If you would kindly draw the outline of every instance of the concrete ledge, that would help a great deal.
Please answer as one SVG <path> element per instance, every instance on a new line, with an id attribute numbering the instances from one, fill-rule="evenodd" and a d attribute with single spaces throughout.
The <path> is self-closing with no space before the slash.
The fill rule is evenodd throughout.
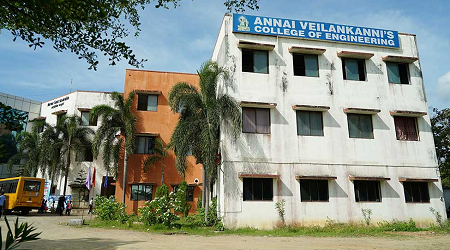
<path id="1" fill-rule="evenodd" d="M 84 219 L 69 219 L 67 223 L 67 225 L 72 226 L 80 226 L 84 225 Z"/>

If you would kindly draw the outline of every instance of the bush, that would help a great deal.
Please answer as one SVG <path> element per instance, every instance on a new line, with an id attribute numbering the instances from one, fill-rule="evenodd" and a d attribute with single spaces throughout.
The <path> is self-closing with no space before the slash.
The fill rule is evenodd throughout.
<path id="1" fill-rule="evenodd" d="M 285 201 L 284 199 L 280 200 L 282 201 L 276 202 L 275 207 L 278 213 L 283 225 L 285 225 Z"/>
<path id="2" fill-rule="evenodd" d="M 382 228 L 382 231 L 405 231 L 409 232 L 420 231 L 420 229 L 416 227 L 414 220 L 410 219 L 408 222 L 404 221 L 394 220 L 391 222 L 383 221 L 385 222 L 379 222 L 378 225 L 381 230 Z"/>
<path id="3" fill-rule="evenodd" d="M 155 198 L 161 197 L 163 196 L 168 197 L 170 193 L 169 189 L 168 188 L 164 183 L 163 185 L 157 188 L 155 194 Z"/>
<path id="4" fill-rule="evenodd" d="M 184 216 L 187 217 L 190 209 L 190 205 L 187 201 L 187 190 L 188 186 L 186 181 L 182 181 L 178 187 L 177 191 L 174 195 L 174 199 L 175 211 L 176 213 L 180 213 Z"/>
<path id="5" fill-rule="evenodd" d="M 196 214 L 189 215 L 186 219 L 191 225 L 196 226 L 214 226 L 219 225 L 220 221 L 220 219 L 217 214 L 217 198 L 215 197 L 211 199 L 211 204 L 209 207 L 209 212 L 207 218 L 207 222 L 205 222 L 205 209 L 202 207 L 198 208 Z"/>
<path id="6" fill-rule="evenodd" d="M 174 198 L 173 194 L 169 193 L 167 186 L 163 185 L 156 190 L 157 195 L 155 195 L 155 199 L 151 201 L 146 202 L 144 206 L 138 209 L 140 215 L 139 220 L 147 226 L 161 224 L 170 228 L 174 226 L 174 222 L 179 219 L 172 211 L 175 207 L 173 202 Z"/>
<path id="7" fill-rule="evenodd" d="M 126 207 L 124 204 L 117 202 L 114 196 L 111 196 L 108 198 L 104 196 L 97 196 L 94 201 L 95 201 L 96 206 L 95 213 L 100 219 L 105 221 L 110 220 L 110 221 L 115 220 L 116 220 L 122 223 L 126 222 L 129 218 L 129 214 L 128 216 L 125 211 Z"/>

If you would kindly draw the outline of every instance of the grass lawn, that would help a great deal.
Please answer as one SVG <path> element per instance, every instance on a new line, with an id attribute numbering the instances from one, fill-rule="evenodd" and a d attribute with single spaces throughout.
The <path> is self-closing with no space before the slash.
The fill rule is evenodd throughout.
<path id="1" fill-rule="evenodd" d="M 226 229 L 222 231 L 216 231 L 216 227 L 200 227 L 191 225 L 183 219 L 177 221 L 181 228 L 168 228 L 162 225 L 145 226 L 140 223 L 122 223 L 115 221 L 102 221 L 97 218 L 86 222 L 86 226 L 98 228 L 130 230 L 166 234 L 183 234 L 209 236 L 220 235 L 266 236 L 281 237 L 311 236 L 316 237 L 348 237 L 371 236 L 376 236 L 401 237 L 405 234 L 399 234 L 394 232 L 407 232 L 430 231 L 437 233 L 450 233 L 450 227 L 440 228 L 440 227 L 418 228 L 411 222 L 407 222 L 395 221 L 382 223 L 376 226 L 366 226 L 362 224 L 353 225 L 342 223 L 331 223 L 324 227 L 293 227 L 293 226 L 278 228 L 270 230 L 261 230 L 252 228 Z"/>

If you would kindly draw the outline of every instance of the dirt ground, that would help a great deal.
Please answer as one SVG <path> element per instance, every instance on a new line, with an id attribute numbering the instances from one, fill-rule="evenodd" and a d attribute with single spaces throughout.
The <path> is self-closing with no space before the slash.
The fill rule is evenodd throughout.
<path id="1" fill-rule="evenodd" d="M 19 216 L 19 221 L 26 221 L 33 224 L 42 233 L 39 240 L 22 244 L 18 249 L 178 249 L 182 248 L 187 249 L 294 249 L 410 249 L 450 249 L 450 235 L 436 235 L 428 233 L 413 234 L 406 237 L 367 237 L 349 238 L 283 237 L 261 237 L 239 236 L 212 236 L 208 237 L 187 235 L 163 235 L 151 233 L 117 230 L 113 230 L 82 227 L 71 227 L 63 225 L 69 218 L 76 218 L 80 216 L 63 216 L 39 215 L 31 212 L 27 217 Z M 3 240 L 5 239 L 6 226 L 3 217 L 0 223 L 2 228 Z M 8 215 L 9 220 L 16 219 L 16 215 Z"/>

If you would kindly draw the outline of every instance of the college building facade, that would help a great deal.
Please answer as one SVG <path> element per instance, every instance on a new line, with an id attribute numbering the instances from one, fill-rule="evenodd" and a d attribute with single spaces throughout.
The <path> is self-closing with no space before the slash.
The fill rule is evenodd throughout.
<path id="1" fill-rule="evenodd" d="M 362 209 L 370 209 L 372 221 L 413 219 L 421 226 L 435 221 L 430 207 L 445 215 L 445 208 L 418 51 L 415 35 L 386 30 L 351 26 L 234 14 L 224 16 L 211 59 L 230 71 L 231 86 L 221 83 L 219 90 L 228 93 L 237 100 L 242 109 L 242 132 L 236 140 L 228 133 L 229 129 L 221 129 L 220 165 L 213 192 L 217 198 L 219 215 L 227 227 L 272 228 L 281 222 L 275 204 L 284 200 L 287 224 L 320 225 L 330 220 L 338 222 L 354 222 L 363 220 Z M 123 162 L 120 160 L 117 180 L 112 188 L 119 202 L 125 189 L 127 212 L 134 213 L 147 201 L 153 199 L 157 187 L 166 184 L 173 193 L 184 178 L 188 184 L 188 200 L 194 210 L 202 188 L 202 167 L 193 156 L 187 156 L 188 168 L 183 178 L 176 170 L 174 151 L 168 150 L 164 163 L 164 181 L 161 162 L 143 171 L 143 161 L 154 152 L 155 139 L 159 138 L 167 146 L 180 114 L 171 110 L 168 101 L 169 90 L 178 82 L 187 82 L 199 87 L 198 74 L 175 73 L 128 69 L 125 76 L 124 99 L 134 90 L 136 93 L 132 110 L 136 117 L 136 152 L 128 157 L 127 186 L 123 185 Z M 102 121 L 92 125 L 87 118 L 90 108 L 100 104 L 114 105 L 108 93 L 100 92 L 77 91 L 43 103 L 38 118 L 54 125 L 61 114 L 81 116 L 83 126 L 91 126 L 95 130 Z M 105 174 L 101 154 L 95 160 L 88 152 L 82 161 L 74 160 L 70 170 L 68 194 L 76 196 L 74 181 L 80 171 L 96 168 L 95 188 L 88 193 L 88 197 L 114 193 L 102 189 Z M 64 180 L 60 175 L 52 184 L 51 193 L 60 194 Z"/>
<path id="2" fill-rule="evenodd" d="M 179 114 L 171 110 L 168 99 L 170 90 L 177 82 L 186 82 L 198 87 L 199 83 L 198 74 L 165 72 L 127 69 L 125 79 L 124 98 L 126 99 L 133 90 L 135 94 L 132 110 L 136 117 L 136 146 L 134 154 L 128 157 L 128 166 L 125 204 L 127 205 L 127 212 L 137 213 L 139 207 L 143 206 L 145 202 L 153 199 L 157 188 L 163 184 L 167 186 L 171 192 L 175 192 L 178 185 L 184 180 L 188 183 L 187 200 L 193 212 L 196 208 L 197 201 L 202 189 L 202 165 L 197 163 L 193 156 L 187 156 L 187 168 L 184 179 L 175 166 L 175 155 L 173 150 L 167 148 L 164 163 L 164 180 L 162 184 L 162 160 L 144 170 L 144 160 L 154 153 L 155 139 L 160 139 L 165 147 L 169 144 L 172 133 L 178 121 Z M 123 187 L 123 160 L 119 164 L 119 171 L 116 184 L 116 197 L 118 201 L 122 201 Z"/>
<path id="3" fill-rule="evenodd" d="M 84 154 L 78 156 L 77 158 L 75 154 L 71 154 L 71 162 L 66 190 L 66 194 L 73 202 L 75 208 L 82 207 L 87 207 L 89 199 L 99 195 L 105 195 L 109 196 L 115 194 L 114 179 L 113 181 L 114 173 L 109 173 L 106 188 L 104 182 L 107 175 L 107 169 L 104 167 L 102 149 L 99 150 L 99 155 L 94 159 L 91 147 L 87 147 Z M 80 126 L 86 126 L 96 131 L 102 122 L 101 118 L 89 121 L 89 113 L 92 108 L 98 105 L 105 105 L 114 106 L 114 103 L 110 96 L 110 92 L 82 91 L 75 91 L 42 103 L 40 116 L 33 120 L 45 120 L 46 123 L 55 126 L 57 122 L 63 115 L 68 116 L 77 116 L 81 118 L 81 122 Z M 39 171 L 37 177 L 46 179 L 49 187 L 48 196 L 58 196 L 63 194 L 65 178 L 63 171 L 52 180 L 48 174 Z M 92 184 L 89 191 L 84 183 L 89 170 Z M 93 172 L 95 168 L 95 177 L 93 177 Z"/>
<path id="4" fill-rule="evenodd" d="M 372 221 L 413 219 L 421 225 L 435 221 L 430 206 L 445 215 L 443 196 L 416 40 L 414 35 L 366 28 L 359 30 L 365 34 L 387 38 L 374 40 L 348 35 L 328 35 L 331 29 L 344 32 L 349 30 L 338 25 L 314 23 L 306 26 L 305 22 L 233 14 L 224 16 L 212 57 L 219 65 L 229 68 L 234 86 L 221 88 L 237 100 L 242 108 L 242 134 L 235 142 L 227 132 L 222 132 L 221 146 L 222 160 L 215 190 L 218 197 L 219 211 L 225 226 L 271 228 L 281 221 L 275 208 L 276 202 L 285 201 L 286 222 L 290 224 L 325 224 L 327 220 L 342 222 L 363 221 L 362 209 L 372 209 Z M 310 28 L 309 39 L 298 39 L 301 33 L 300 28 Z M 331 38 L 347 39 L 347 43 L 338 43 Z M 319 40 L 319 31 L 324 39 Z M 382 44 L 387 46 L 369 46 Z"/>

